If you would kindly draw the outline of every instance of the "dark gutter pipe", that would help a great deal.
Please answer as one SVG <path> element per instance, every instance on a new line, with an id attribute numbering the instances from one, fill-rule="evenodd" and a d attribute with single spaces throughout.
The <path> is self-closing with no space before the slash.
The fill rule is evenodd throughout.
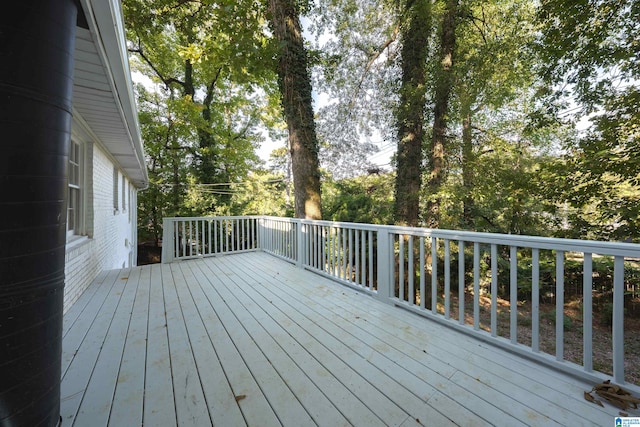
<path id="1" fill-rule="evenodd" d="M 67 170 L 71 126 L 75 31 L 78 9 L 74 0 L 5 1 L 0 14 L 0 426 L 57 426 L 60 420 L 60 383 L 66 228 Z"/>

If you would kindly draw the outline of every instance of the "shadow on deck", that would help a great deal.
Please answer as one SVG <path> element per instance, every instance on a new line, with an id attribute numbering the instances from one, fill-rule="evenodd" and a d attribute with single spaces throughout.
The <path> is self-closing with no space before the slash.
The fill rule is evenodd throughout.
<path id="1" fill-rule="evenodd" d="M 259 426 L 352 425 L 373 426 L 446 425 L 613 425 L 618 409 L 608 406 L 601 408 L 584 400 L 583 392 L 591 389 L 591 385 L 382 302 L 261 252 L 248 253 L 104 272 L 65 315 L 63 332 L 62 425 L 162 426 L 183 425 Z"/>

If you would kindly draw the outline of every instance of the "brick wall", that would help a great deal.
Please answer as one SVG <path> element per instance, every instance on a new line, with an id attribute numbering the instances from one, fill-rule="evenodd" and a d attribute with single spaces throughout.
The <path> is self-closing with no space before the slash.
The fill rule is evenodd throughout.
<path id="1" fill-rule="evenodd" d="M 113 194 L 114 163 L 97 144 L 85 144 L 86 176 L 84 213 L 86 237 L 78 238 L 67 245 L 65 275 L 64 313 L 72 305 L 101 271 L 129 267 L 135 264 L 136 225 L 134 216 L 130 210 L 135 208 L 135 193 L 121 171 L 118 171 L 118 210 L 114 211 Z M 122 200 L 122 179 L 125 179 L 125 191 L 126 205 Z"/>

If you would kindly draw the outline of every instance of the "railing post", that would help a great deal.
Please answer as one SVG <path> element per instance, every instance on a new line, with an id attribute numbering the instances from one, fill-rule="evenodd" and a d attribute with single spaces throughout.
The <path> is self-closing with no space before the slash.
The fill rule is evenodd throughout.
<path id="1" fill-rule="evenodd" d="M 303 228 L 305 225 L 302 220 L 293 221 L 296 226 L 296 231 L 295 235 L 296 241 L 295 240 L 296 254 L 296 264 L 299 268 L 303 268 L 305 264 L 306 242 L 304 238 Z"/>
<path id="2" fill-rule="evenodd" d="M 257 233 L 257 249 L 261 251 L 265 250 L 264 249 L 263 247 L 264 237 L 264 217 L 260 217 L 256 219 Z"/>
<path id="3" fill-rule="evenodd" d="M 174 238 L 173 227 L 174 221 L 170 218 L 163 218 L 163 235 L 162 246 L 161 263 L 171 263 L 174 259 Z"/>
<path id="4" fill-rule="evenodd" d="M 377 235 L 377 255 L 378 273 L 377 294 L 377 298 L 383 302 L 391 304 L 392 291 L 390 267 L 392 262 L 391 241 L 391 231 L 384 228 L 381 228 L 376 231 Z"/>

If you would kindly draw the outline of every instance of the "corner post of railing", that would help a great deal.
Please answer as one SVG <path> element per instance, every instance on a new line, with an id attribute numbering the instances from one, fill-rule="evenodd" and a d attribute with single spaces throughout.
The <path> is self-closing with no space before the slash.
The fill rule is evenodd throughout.
<path id="1" fill-rule="evenodd" d="M 296 254 L 296 267 L 303 268 L 305 264 L 305 257 L 306 245 L 304 229 L 305 225 L 301 219 L 295 220 L 296 228 L 295 240 Z"/>
<path id="2" fill-rule="evenodd" d="M 171 263 L 174 259 L 174 248 L 175 244 L 174 240 L 173 225 L 174 223 L 171 218 L 163 218 L 163 233 L 162 246 L 161 263 Z"/>
<path id="3" fill-rule="evenodd" d="M 257 230 L 257 248 L 260 252 L 264 250 L 263 246 L 264 238 L 264 218 L 265 217 L 262 216 L 258 217 L 256 222 Z"/>
<path id="4" fill-rule="evenodd" d="M 391 299 L 393 295 L 392 288 L 391 273 L 392 253 L 391 248 L 392 234 L 390 230 L 385 228 L 379 228 L 376 230 L 377 236 L 377 298 L 383 302 L 391 304 Z"/>

